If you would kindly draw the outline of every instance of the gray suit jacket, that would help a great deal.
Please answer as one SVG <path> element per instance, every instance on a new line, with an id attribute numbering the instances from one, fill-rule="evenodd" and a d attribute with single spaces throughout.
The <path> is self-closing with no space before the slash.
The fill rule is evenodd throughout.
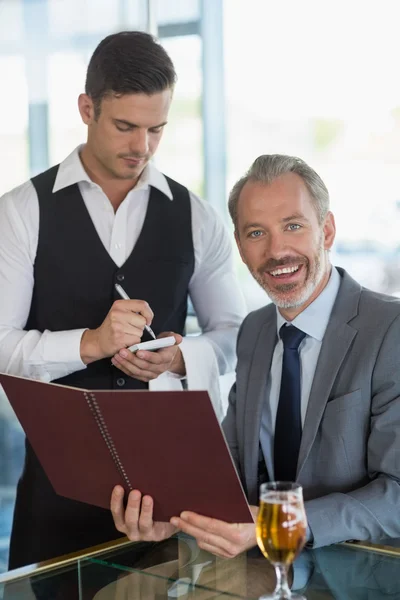
<path id="1" fill-rule="evenodd" d="M 304 425 L 297 470 L 297 481 L 303 486 L 307 516 L 316 547 L 351 539 L 374 540 L 384 537 L 400 537 L 400 300 L 363 289 L 343 269 L 338 269 L 342 279 L 338 294 L 323 341 L 310 394 Z M 247 315 L 239 333 L 237 350 L 238 358 L 236 382 L 230 393 L 228 412 L 223 423 L 224 431 L 250 503 L 258 505 L 258 467 L 260 448 L 259 439 L 261 415 L 266 396 L 266 383 L 277 338 L 275 305 L 270 304 Z"/>

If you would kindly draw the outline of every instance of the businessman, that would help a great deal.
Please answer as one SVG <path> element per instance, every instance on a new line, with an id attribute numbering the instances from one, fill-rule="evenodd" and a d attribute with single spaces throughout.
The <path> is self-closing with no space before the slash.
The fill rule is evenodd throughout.
<path id="1" fill-rule="evenodd" d="M 87 130 L 87 141 L 61 163 L 34 177 L 0 199 L 0 371 L 87 389 L 182 389 L 182 377 L 191 389 L 209 389 L 218 415 L 223 417 L 218 395 L 218 376 L 234 367 L 237 331 L 244 315 L 243 301 L 235 278 L 231 245 L 228 234 L 211 206 L 159 171 L 151 162 L 166 128 L 176 77 L 170 56 L 152 36 L 142 32 L 123 32 L 107 36 L 96 48 L 88 66 L 85 89 L 78 99 L 79 112 Z M 109 511 L 57 497 L 28 442 L 24 471 L 18 486 L 10 552 L 10 569 L 44 560 L 118 537 Z M 160 336 L 173 332 L 177 345 L 154 352 L 141 351 L 134 355 L 126 348 L 141 341 L 146 323 Z M 190 295 L 203 334 L 184 338 L 187 303 Z M 118 282 L 132 299 L 121 300 L 114 288 Z"/>
<path id="2" fill-rule="evenodd" d="M 308 524 L 308 543 L 316 547 L 351 539 L 372 540 L 384 537 L 400 537 L 400 358 L 400 301 L 364 289 L 343 270 L 331 266 L 329 255 L 335 236 L 335 222 L 329 207 L 329 194 L 320 177 L 301 159 L 279 155 L 266 155 L 258 157 L 245 176 L 236 183 L 230 195 L 229 207 L 235 228 L 235 235 L 241 257 L 273 302 L 248 315 L 239 332 L 237 348 L 238 361 L 236 382 L 231 391 L 228 412 L 223 424 L 226 437 L 249 501 L 256 515 L 260 482 L 267 480 L 296 480 L 303 486 Z M 201 547 L 221 556 L 234 556 L 256 544 L 254 524 L 230 524 L 185 511 L 172 519 L 169 527 L 176 527 L 195 537 Z M 151 498 L 143 497 L 142 508 L 138 510 L 139 491 L 131 492 L 126 512 L 122 508 L 121 489 L 115 488 L 111 504 L 116 526 L 136 540 L 172 532 L 151 519 Z"/>

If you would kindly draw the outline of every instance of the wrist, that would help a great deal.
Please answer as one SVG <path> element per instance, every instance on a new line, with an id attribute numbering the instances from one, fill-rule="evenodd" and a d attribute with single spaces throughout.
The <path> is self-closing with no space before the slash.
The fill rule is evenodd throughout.
<path id="1" fill-rule="evenodd" d="M 186 368 L 184 360 L 183 355 L 179 347 L 178 347 L 177 351 L 169 369 L 170 372 L 181 376 L 185 376 L 186 374 Z"/>
<path id="2" fill-rule="evenodd" d="M 247 529 L 248 533 L 247 538 L 244 544 L 243 550 L 246 551 L 257 546 L 256 528 L 255 528 L 254 524 L 246 524 Z"/>
<path id="3" fill-rule="evenodd" d="M 81 339 L 80 348 L 80 354 L 82 362 L 87 365 L 91 363 L 104 357 L 101 352 L 99 346 L 98 337 L 98 333 L 97 329 L 93 330 L 88 329 L 83 332 Z"/>

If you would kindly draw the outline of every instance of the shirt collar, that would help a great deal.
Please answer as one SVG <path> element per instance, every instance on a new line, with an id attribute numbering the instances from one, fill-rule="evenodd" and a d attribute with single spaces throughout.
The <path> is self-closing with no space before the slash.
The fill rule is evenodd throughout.
<path id="1" fill-rule="evenodd" d="M 81 161 L 79 153 L 83 149 L 83 145 L 80 145 L 63 161 L 60 164 L 52 191 L 55 193 L 60 190 L 77 183 L 87 182 L 91 187 L 96 185 L 90 178 L 85 170 Z M 156 188 L 164 194 L 169 200 L 173 200 L 173 196 L 165 176 L 150 162 L 145 168 L 134 190 L 146 189 L 150 186 Z"/>
<path id="2" fill-rule="evenodd" d="M 294 319 L 290 323 L 305 333 L 309 336 L 314 338 L 319 341 L 322 341 L 330 316 L 334 304 L 338 293 L 341 281 L 340 275 L 335 267 L 332 267 L 330 277 L 326 286 L 314 301 Z M 287 322 L 276 307 L 277 315 L 277 323 L 278 337 L 281 326 Z"/>

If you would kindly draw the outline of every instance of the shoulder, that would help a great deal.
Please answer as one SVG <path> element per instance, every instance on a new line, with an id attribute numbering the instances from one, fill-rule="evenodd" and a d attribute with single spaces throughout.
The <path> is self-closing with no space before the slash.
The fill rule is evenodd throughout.
<path id="1" fill-rule="evenodd" d="M 372 347 L 379 349 L 383 342 L 391 348 L 395 348 L 397 353 L 400 342 L 400 300 L 394 297 L 376 292 L 363 288 L 361 288 L 359 299 L 357 315 L 348 324 L 357 330 L 363 350 L 368 354 Z"/>
<path id="2" fill-rule="evenodd" d="M 25 215 L 30 213 L 37 205 L 37 195 L 31 180 L 27 180 L 27 181 L 6 193 L 0 198 L 0 210 L 4 213 L 16 212 Z"/>
<path id="3" fill-rule="evenodd" d="M 276 307 L 272 302 L 264 306 L 251 312 L 247 315 L 242 323 L 238 336 L 238 342 L 245 342 L 248 337 L 255 339 L 263 325 L 268 322 L 273 323 L 275 328 L 276 322 Z M 272 329 L 275 333 L 276 328 Z"/>
<path id="4" fill-rule="evenodd" d="M 373 291 L 362 286 L 356 281 L 343 269 L 337 268 L 342 279 L 334 309 L 336 315 L 345 316 L 348 322 L 367 333 L 375 335 L 377 331 L 381 333 L 385 331 L 385 323 L 389 324 L 395 320 L 400 316 L 400 300 L 398 298 Z"/>
<path id="5" fill-rule="evenodd" d="M 172 193 L 174 193 L 174 189 L 177 190 L 187 191 L 190 202 L 193 218 L 197 226 L 218 226 L 223 225 L 223 221 L 215 208 L 208 202 L 186 187 L 182 184 L 165 175 L 164 176 L 170 188 Z"/>
<path id="6" fill-rule="evenodd" d="M 189 194 L 193 219 L 199 227 L 225 228 L 225 224 L 223 222 L 221 217 L 214 206 L 194 193 L 189 190 Z"/>
<path id="7" fill-rule="evenodd" d="M 33 262 L 36 252 L 39 227 L 39 206 L 36 192 L 30 180 L 8 192 L 0 198 L 0 242 L 12 253 L 27 250 L 31 261 Z"/>
<path id="8" fill-rule="evenodd" d="M 360 295 L 359 312 L 360 317 L 365 317 L 371 319 L 375 319 L 384 320 L 389 322 L 394 320 L 400 316 L 400 299 L 395 297 L 375 292 L 362 287 Z"/>

